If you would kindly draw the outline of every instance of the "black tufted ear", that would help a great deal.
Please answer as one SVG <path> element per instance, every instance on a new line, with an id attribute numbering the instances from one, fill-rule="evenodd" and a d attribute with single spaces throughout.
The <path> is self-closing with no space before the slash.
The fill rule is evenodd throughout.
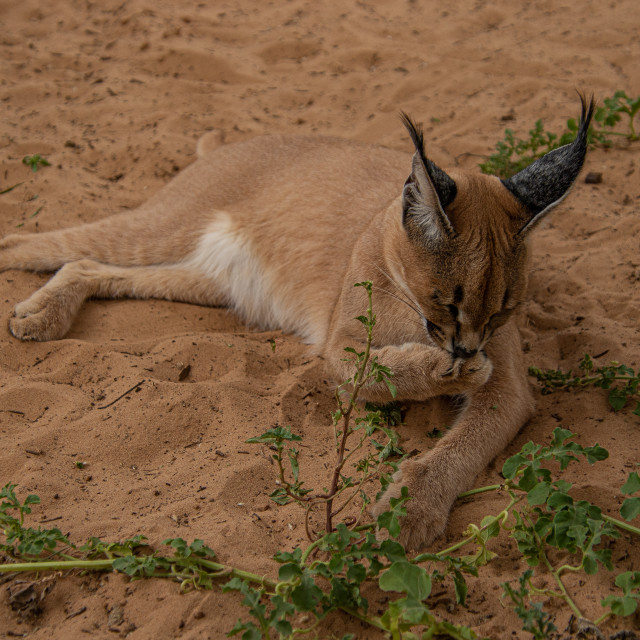
<path id="1" fill-rule="evenodd" d="M 405 227 L 419 230 L 424 239 L 430 242 L 435 242 L 454 237 L 456 233 L 444 209 L 453 201 L 457 193 L 456 183 L 442 170 L 425 156 L 423 132 L 405 113 L 401 113 L 402 120 L 410 135 L 416 149 L 412 162 L 412 171 L 404 186 L 403 193 L 403 220 Z"/>
<path id="2" fill-rule="evenodd" d="M 539 222 L 545 214 L 562 201 L 575 181 L 583 165 L 587 149 L 587 135 L 594 108 L 594 98 L 590 98 L 588 105 L 584 96 L 580 95 L 582 107 L 581 119 L 576 139 L 571 143 L 549 152 L 515 175 L 503 181 L 504 186 L 527 207 L 530 215 L 518 233 L 525 234 Z"/>

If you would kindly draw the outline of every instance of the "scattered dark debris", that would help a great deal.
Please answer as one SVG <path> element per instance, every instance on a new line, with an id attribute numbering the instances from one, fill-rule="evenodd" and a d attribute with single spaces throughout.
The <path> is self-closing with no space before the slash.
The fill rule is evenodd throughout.
<path id="1" fill-rule="evenodd" d="M 598 172 L 590 172 L 586 174 L 584 181 L 587 184 L 598 184 L 602 183 L 602 173 Z"/>
<path id="2" fill-rule="evenodd" d="M 119 627 L 124 621 L 124 607 L 121 605 L 116 603 L 108 610 L 107 627 L 110 631 L 120 631 Z"/>
<path id="3" fill-rule="evenodd" d="M 11 609 L 17 613 L 19 620 L 32 620 L 38 617 L 43 613 L 44 609 L 43 601 L 54 585 L 56 576 L 48 576 L 36 581 L 32 581 L 16 580 L 7 586 L 7 590 L 9 597 L 9 602 Z"/>

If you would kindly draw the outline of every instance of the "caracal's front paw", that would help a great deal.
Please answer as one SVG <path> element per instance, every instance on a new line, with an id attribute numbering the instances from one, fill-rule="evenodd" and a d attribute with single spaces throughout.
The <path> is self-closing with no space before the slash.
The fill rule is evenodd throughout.
<path id="1" fill-rule="evenodd" d="M 472 388 L 477 388 L 484 385 L 489 379 L 493 370 L 493 365 L 491 361 L 483 351 L 478 351 L 472 358 L 462 361 L 460 374 L 460 378 L 465 380 Z"/>
<path id="2" fill-rule="evenodd" d="M 406 486 L 409 493 L 410 500 L 404 504 L 408 514 L 400 519 L 401 529 L 399 540 L 407 549 L 415 550 L 427 546 L 443 534 L 445 530 L 452 501 L 444 493 L 436 481 L 429 487 L 429 478 L 425 477 L 425 468 L 423 464 L 409 460 L 403 463 L 400 469 L 394 476 L 394 481 L 387 489 L 378 502 L 374 504 L 371 510 L 372 515 L 376 518 L 383 513 L 390 510 L 390 498 L 400 498 L 402 487 Z"/>
<path id="3" fill-rule="evenodd" d="M 489 358 L 483 352 L 479 352 L 469 359 L 454 359 L 448 370 L 442 375 L 442 379 L 447 388 L 446 393 L 451 394 L 457 394 L 472 391 L 484 385 L 489 379 L 493 370 L 493 366 Z"/>
<path id="4" fill-rule="evenodd" d="M 36 292 L 32 297 L 16 305 L 13 317 L 9 319 L 9 330 L 14 337 L 26 341 L 47 341 L 61 338 L 66 334 L 70 327 L 72 319 L 55 300 Z"/>

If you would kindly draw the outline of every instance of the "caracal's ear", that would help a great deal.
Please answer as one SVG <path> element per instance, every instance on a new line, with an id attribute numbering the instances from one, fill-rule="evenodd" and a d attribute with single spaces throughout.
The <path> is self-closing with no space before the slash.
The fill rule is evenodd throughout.
<path id="1" fill-rule="evenodd" d="M 576 179 L 583 165 L 587 149 L 587 135 L 594 108 L 594 100 L 591 96 L 588 105 L 584 96 L 579 94 L 582 106 L 581 119 L 576 139 L 571 143 L 551 151 L 515 175 L 503 181 L 504 186 L 519 200 L 526 206 L 529 215 L 523 219 L 523 225 L 517 235 L 522 236 L 529 232 L 549 211 L 563 200 Z"/>
<path id="2" fill-rule="evenodd" d="M 404 186 L 402 197 L 403 215 L 403 222 L 407 230 L 416 230 L 429 244 L 436 243 L 455 237 L 456 233 L 444 209 L 453 201 L 457 193 L 456 184 L 449 176 L 426 157 L 422 129 L 411 120 L 405 113 L 401 113 L 401 118 L 410 135 L 416 149 L 412 162 L 412 171 Z"/>

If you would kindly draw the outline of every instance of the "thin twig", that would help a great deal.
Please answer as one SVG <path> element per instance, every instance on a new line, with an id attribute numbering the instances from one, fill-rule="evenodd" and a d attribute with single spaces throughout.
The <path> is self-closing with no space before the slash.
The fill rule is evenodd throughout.
<path id="1" fill-rule="evenodd" d="M 113 405 L 120 400 L 135 390 L 143 384 L 146 380 L 145 378 L 137 383 L 114 400 L 108 404 L 103 406 L 97 407 L 99 409 L 105 409 Z"/>
<path id="2" fill-rule="evenodd" d="M 58 516 L 54 517 L 45 519 L 39 521 L 39 523 L 46 523 L 54 521 L 60 520 L 64 517 L 62 516 Z"/>

